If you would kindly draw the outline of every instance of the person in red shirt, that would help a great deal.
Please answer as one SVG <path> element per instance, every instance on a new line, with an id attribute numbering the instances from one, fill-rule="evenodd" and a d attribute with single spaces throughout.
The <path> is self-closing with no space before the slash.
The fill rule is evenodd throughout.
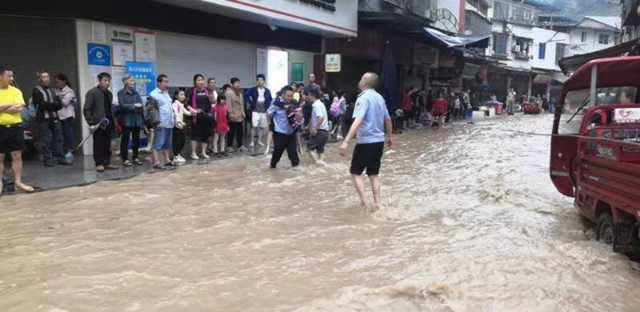
<path id="1" fill-rule="evenodd" d="M 228 108 L 226 102 L 226 94 L 220 94 L 217 99 L 217 104 L 213 107 L 213 111 L 215 122 L 214 142 L 213 150 L 216 157 L 223 157 L 229 156 L 226 150 L 226 136 L 229 130 L 228 115 Z M 218 141 L 220 145 L 220 150 L 218 153 Z"/>
<path id="2" fill-rule="evenodd" d="M 434 101 L 432 113 L 432 117 L 433 119 L 437 118 L 441 126 L 442 124 L 448 108 L 448 103 L 447 99 L 445 99 L 443 94 L 441 91 L 438 95 L 438 98 Z"/>
<path id="3" fill-rule="evenodd" d="M 402 101 L 402 107 L 405 119 L 407 122 L 407 126 L 408 128 L 412 128 L 414 127 L 413 122 L 413 102 L 411 97 L 412 93 L 412 90 L 415 88 L 412 86 L 407 89 L 407 90 L 404 95 Z"/>

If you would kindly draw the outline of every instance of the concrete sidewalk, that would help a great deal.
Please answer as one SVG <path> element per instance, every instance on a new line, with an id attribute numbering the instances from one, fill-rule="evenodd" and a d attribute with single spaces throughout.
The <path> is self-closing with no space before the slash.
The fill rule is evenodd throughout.
<path id="1" fill-rule="evenodd" d="M 141 159 L 144 165 L 128 167 L 122 166 L 122 162 L 118 156 L 112 156 L 112 163 L 120 167 L 118 170 L 108 170 L 102 173 L 98 173 L 95 169 L 95 165 L 92 156 L 79 156 L 75 158 L 73 166 L 58 165 L 54 167 L 44 167 L 40 161 L 25 161 L 24 166 L 22 179 L 25 184 L 33 186 L 38 191 L 57 189 L 69 187 L 86 185 L 102 181 L 118 180 L 127 179 L 145 173 L 156 171 L 162 171 L 153 169 L 150 159 L 150 154 L 141 154 Z M 220 160 L 250 154 L 240 153 L 232 153 L 229 157 L 221 158 L 212 157 L 207 160 L 203 159 L 199 160 L 188 160 L 184 165 L 195 164 L 204 164 L 213 162 Z M 12 181 L 13 175 L 9 162 L 5 162 L 5 177 Z M 13 183 L 8 183 L 5 187 L 2 195 L 7 195 L 14 194 Z M 167 167 L 171 169 L 176 167 Z M 149 160 L 145 159 L 149 156 Z"/>
<path id="2" fill-rule="evenodd" d="M 116 170 L 108 170 L 102 173 L 98 173 L 95 168 L 95 164 L 92 156 L 76 156 L 72 166 L 64 165 L 57 165 L 54 167 L 45 167 L 39 160 L 34 160 L 24 161 L 22 179 L 25 184 L 33 186 L 37 192 L 47 190 L 86 185 L 102 181 L 119 180 L 131 178 L 144 173 L 159 171 L 152 168 L 151 158 L 151 154 L 141 152 L 139 159 L 144 163 L 139 166 L 126 167 L 122 166 L 122 161 L 119 156 L 112 156 L 111 160 L 113 164 L 121 167 Z M 250 156 L 251 152 L 237 153 L 230 153 L 228 157 L 217 158 L 212 156 L 208 159 L 193 160 L 189 159 L 183 165 L 212 163 L 220 160 L 244 156 Z M 13 175 L 10 162 L 5 161 L 5 171 L 4 176 L 13 182 Z M 1 196 L 15 194 L 12 182 L 5 186 Z M 190 155 L 186 147 L 183 155 Z M 259 150 L 264 152 L 264 146 Z M 177 167 L 168 167 L 169 170 Z"/>
<path id="3" fill-rule="evenodd" d="M 34 160 L 24 161 L 22 180 L 25 184 L 33 186 L 37 192 L 48 190 L 77 186 L 87 185 L 102 181 L 122 180 L 134 177 L 144 173 L 160 171 L 152 168 L 151 157 L 151 153 L 146 153 L 141 149 L 139 158 L 144 164 L 139 166 L 126 167 L 122 166 L 122 162 L 119 156 L 112 156 L 111 160 L 113 164 L 121 167 L 116 170 L 108 170 L 102 173 L 98 173 L 95 169 L 94 161 L 92 156 L 76 156 L 72 166 L 64 165 L 57 165 L 54 167 L 45 167 L 39 160 Z M 241 153 L 242 152 L 229 153 L 228 157 L 217 158 L 210 155 L 211 159 L 205 159 L 195 160 L 187 159 L 186 163 L 181 165 L 201 164 L 205 164 L 214 162 L 225 159 L 244 156 L 255 156 L 254 149 L 247 147 L 250 139 L 248 135 L 245 135 L 244 144 L 248 151 Z M 5 171 L 4 176 L 13 182 L 13 175 L 10 162 L 5 160 Z M 4 186 L 4 190 L 0 196 L 15 194 L 12 182 Z M 189 140 L 182 153 L 182 156 L 189 156 L 191 149 Z M 265 147 L 259 147 L 257 154 L 261 155 L 265 151 Z M 332 138 L 327 143 L 336 143 L 337 141 Z M 302 151 L 307 150 L 303 142 Z"/>

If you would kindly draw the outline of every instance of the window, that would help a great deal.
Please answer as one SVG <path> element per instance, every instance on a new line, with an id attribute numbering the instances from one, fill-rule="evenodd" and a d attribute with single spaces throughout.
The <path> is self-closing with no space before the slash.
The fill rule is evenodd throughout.
<path id="1" fill-rule="evenodd" d="M 546 43 L 540 43 L 539 48 L 539 59 L 545 59 L 546 49 Z"/>
<path id="2" fill-rule="evenodd" d="M 560 122 L 560 134 L 575 134 L 579 133 L 583 115 L 586 110 L 595 105 L 619 103 L 623 93 L 632 103 L 636 101 L 636 96 L 638 92 L 636 87 L 617 86 L 609 88 L 596 88 L 596 100 L 592 101 L 590 97 L 590 89 L 573 90 L 568 92 L 564 100 L 564 108 Z M 576 114 L 577 109 L 584 105 L 580 111 Z M 570 122 L 569 119 L 576 115 Z"/>
<path id="3" fill-rule="evenodd" d="M 598 43 L 601 44 L 608 45 L 609 43 L 609 35 L 607 34 L 599 34 L 599 36 Z"/>
<path id="4" fill-rule="evenodd" d="M 521 59 L 529 59 L 529 48 L 533 43 L 532 39 L 516 37 L 514 35 L 512 42 L 512 53 L 516 58 Z"/>
<path id="5" fill-rule="evenodd" d="M 487 15 L 488 17 L 488 6 L 482 3 L 480 3 L 479 10 L 482 15 L 486 17 Z"/>
<path id="6" fill-rule="evenodd" d="M 587 38 L 587 34 L 586 32 L 582 32 L 581 35 L 581 42 L 584 42 L 582 43 L 586 42 Z"/>
<path id="7" fill-rule="evenodd" d="M 495 54 L 506 55 L 507 55 L 507 42 L 508 36 L 504 34 L 494 34 L 493 39 L 493 50 Z"/>
<path id="8" fill-rule="evenodd" d="M 495 2 L 494 12 L 493 16 L 495 19 L 502 20 L 507 20 L 509 15 L 509 5 L 505 3 L 499 2 Z"/>
<path id="9" fill-rule="evenodd" d="M 565 57 L 566 50 L 567 44 L 556 43 L 556 59 L 558 60 L 564 57 Z"/>

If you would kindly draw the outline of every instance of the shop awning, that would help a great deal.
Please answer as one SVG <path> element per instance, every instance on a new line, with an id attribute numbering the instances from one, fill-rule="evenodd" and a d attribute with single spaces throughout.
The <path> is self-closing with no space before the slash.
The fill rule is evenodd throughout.
<path id="1" fill-rule="evenodd" d="M 559 61 L 559 65 L 563 73 L 567 75 L 571 72 L 573 72 L 588 62 L 595 59 L 615 57 L 621 56 L 629 52 L 634 45 L 639 41 L 636 40 L 633 40 L 620 44 L 601 50 L 585 54 L 568 57 L 561 58 Z"/>
<path id="2" fill-rule="evenodd" d="M 568 77 L 562 73 L 558 72 L 557 72 L 553 74 L 553 79 L 558 82 L 563 83 L 568 79 Z"/>
<path id="3" fill-rule="evenodd" d="M 440 44 L 440 48 L 466 47 L 469 48 L 487 48 L 489 43 L 489 36 L 454 36 L 446 34 L 438 30 L 431 28 L 426 28 L 425 26 L 424 30 L 426 34 Z"/>
<path id="4" fill-rule="evenodd" d="M 551 75 L 545 74 L 537 74 L 534 78 L 532 82 L 532 83 L 537 84 L 549 84 L 553 81 L 553 77 Z"/>

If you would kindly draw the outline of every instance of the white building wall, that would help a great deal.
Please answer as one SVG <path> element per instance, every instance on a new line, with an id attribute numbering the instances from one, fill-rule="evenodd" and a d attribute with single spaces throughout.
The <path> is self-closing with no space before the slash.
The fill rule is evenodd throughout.
<path id="1" fill-rule="evenodd" d="M 76 26 L 77 37 L 78 73 L 78 85 L 75 91 L 78 98 L 80 98 L 79 102 L 81 106 L 80 112 L 85 104 L 85 95 L 88 90 L 96 86 L 96 78 L 91 76 L 90 72 L 90 68 L 87 62 L 88 58 L 87 47 L 87 43 L 91 42 L 92 36 L 91 22 L 89 21 L 78 20 Z M 92 139 L 89 139 L 90 142 L 85 143 L 82 148 L 84 155 L 91 155 L 93 151 L 92 147 Z M 81 123 L 81 131 L 83 138 L 90 131 L 87 124 L 84 120 L 84 116 L 77 116 L 83 119 Z"/>
<path id="2" fill-rule="evenodd" d="M 531 33 L 532 27 L 506 23 L 506 27 L 504 22 L 494 22 L 492 25 L 492 33 L 508 34 L 509 36 L 507 40 L 507 56 L 510 60 L 500 61 L 500 62 L 512 68 L 525 69 L 530 69 L 532 64 L 527 60 L 514 59 L 512 48 L 514 41 L 514 36 L 525 38 L 533 39 Z M 490 41 L 490 45 L 487 50 L 487 54 L 490 55 L 496 54 L 493 51 L 493 35 Z"/>
<path id="3" fill-rule="evenodd" d="M 616 34 L 612 32 L 592 30 L 590 29 L 575 28 L 570 30 L 571 50 L 574 55 L 579 54 L 583 54 L 592 52 L 604 49 L 613 46 Z M 609 44 L 599 44 L 599 34 L 605 34 L 609 35 Z M 582 32 L 586 33 L 586 39 L 583 43 L 582 38 Z"/>
<path id="4" fill-rule="evenodd" d="M 569 34 L 541 28 L 533 28 L 531 33 L 533 38 L 533 44 L 530 48 L 530 55 L 532 59 L 530 63 L 532 67 L 558 71 L 560 71 L 557 61 L 558 57 L 557 52 L 557 44 L 566 44 L 567 46 L 565 52 L 570 53 L 569 49 L 570 39 Z M 546 43 L 545 54 L 544 60 L 539 58 L 540 43 Z"/>

